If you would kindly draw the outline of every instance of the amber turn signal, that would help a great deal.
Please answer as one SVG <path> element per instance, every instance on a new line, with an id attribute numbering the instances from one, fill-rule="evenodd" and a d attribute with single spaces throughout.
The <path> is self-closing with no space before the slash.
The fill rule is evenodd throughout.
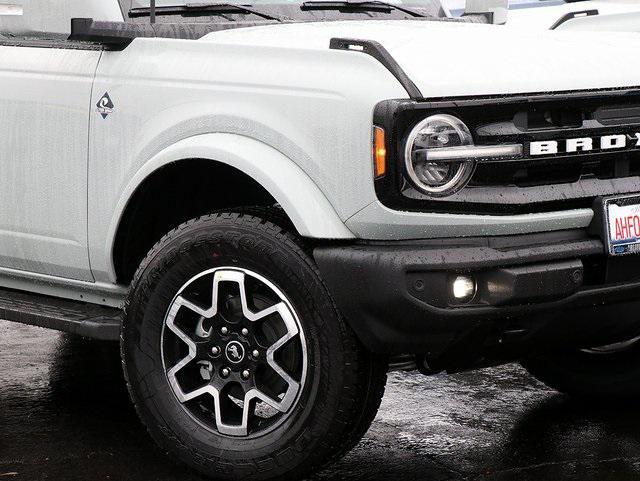
<path id="1" fill-rule="evenodd" d="M 385 175 L 386 171 L 386 152 L 385 133 L 384 129 L 376 126 L 373 130 L 373 150 L 374 172 L 375 178 L 379 178 Z"/>

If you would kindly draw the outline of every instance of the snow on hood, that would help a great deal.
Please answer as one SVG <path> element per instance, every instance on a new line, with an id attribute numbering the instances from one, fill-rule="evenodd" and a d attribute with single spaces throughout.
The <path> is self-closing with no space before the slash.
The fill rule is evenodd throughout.
<path id="1" fill-rule="evenodd" d="M 637 34 L 619 33 L 552 32 L 528 32 L 491 25 L 449 22 L 398 20 L 378 21 L 376 20 L 282 24 L 226 30 L 209 34 L 203 40 L 218 43 L 308 49 L 329 49 L 329 39 L 336 37 L 378 41 L 386 48 L 426 97 L 463 96 L 526 93 L 640 86 L 640 66 L 634 61 L 640 49 L 640 38 Z M 343 55 L 364 55 L 357 52 L 344 52 Z"/>

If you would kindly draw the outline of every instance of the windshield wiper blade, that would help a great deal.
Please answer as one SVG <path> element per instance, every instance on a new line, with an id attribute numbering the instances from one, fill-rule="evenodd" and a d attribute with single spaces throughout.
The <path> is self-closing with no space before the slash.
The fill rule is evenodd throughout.
<path id="1" fill-rule="evenodd" d="M 155 7 L 155 16 L 170 15 L 192 15 L 201 13 L 204 15 L 208 14 L 242 12 L 252 14 L 270 20 L 282 22 L 284 19 L 253 9 L 251 5 L 245 5 L 230 3 L 217 3 L 197 4 L 189 4 L 170 6 L 163 6 Z M 129 12 L 129 17 L 133 18 L 135 17 L 150 16 L 152 11 L 151 7 L 132 8 Z"/>
<path id="2" fill-rule="evenodd" d="M 369 10 L 384 9 L 401 11 L 415 17 L 426 17 L 430 16 L 408 8 L 380 0 L 308 0 L 302 3 L 301 8 L 306 9 L 348 9 Z"/>

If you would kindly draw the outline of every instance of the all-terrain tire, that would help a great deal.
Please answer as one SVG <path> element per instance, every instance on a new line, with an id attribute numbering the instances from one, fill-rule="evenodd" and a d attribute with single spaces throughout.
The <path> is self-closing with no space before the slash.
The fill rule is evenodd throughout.
<path id="1" fill-rule="evenodd" d="M 148 254 L 135 275 L 126 304 L 121 340 L 122 361 L 130 394 L 141 419 L 158 445 L 200 472 L 215 479 L 234 480 L 298 479 L 334 460 L 353 447 L 365 433 L 374 418 L 384 391 L 387 365 L 385 359 L 373 355 L 364 349 L 337 309 L 312 259 L 304 252 L 300 239 L 282 226 L 243 212 L 215 214 L 188 221 L 167 234 Z M 172 391 L 162 357 L 162 334 L 167 310 L 184 284 L 200 272 L 225 266 L 248 270 L 263 276 L 285 293 L 298 316 L 305 336 L 308 355 L 307 377 L 297 402 L 282 423 L 266 434 L 255 437 L 234 437 L 212 432 L 189 415 Z"/>

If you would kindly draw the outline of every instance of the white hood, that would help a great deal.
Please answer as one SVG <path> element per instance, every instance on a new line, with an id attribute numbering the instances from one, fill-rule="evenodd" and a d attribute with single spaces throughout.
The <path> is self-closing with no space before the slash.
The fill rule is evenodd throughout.
<path id="1" fill-rule="evenodd" d="M 640 86 L 640 66 L 636 61 L 640 46 L 640 37 L 636 34 L 622 33 L 544 32 L 523 32 L 499 26 L 450 22 L 397 20 L 393 21 L 354 21 L 288 24 L 234 29 L 208 34 L 203 40 L 217 43 L 328 50 L 330 39 L 336 37 L 378 41 L 386 48 L 426 97 L 462 96 L 525 93 Z M 345 55 L 363 55 L 356 52 L 340 52 Z"/>

